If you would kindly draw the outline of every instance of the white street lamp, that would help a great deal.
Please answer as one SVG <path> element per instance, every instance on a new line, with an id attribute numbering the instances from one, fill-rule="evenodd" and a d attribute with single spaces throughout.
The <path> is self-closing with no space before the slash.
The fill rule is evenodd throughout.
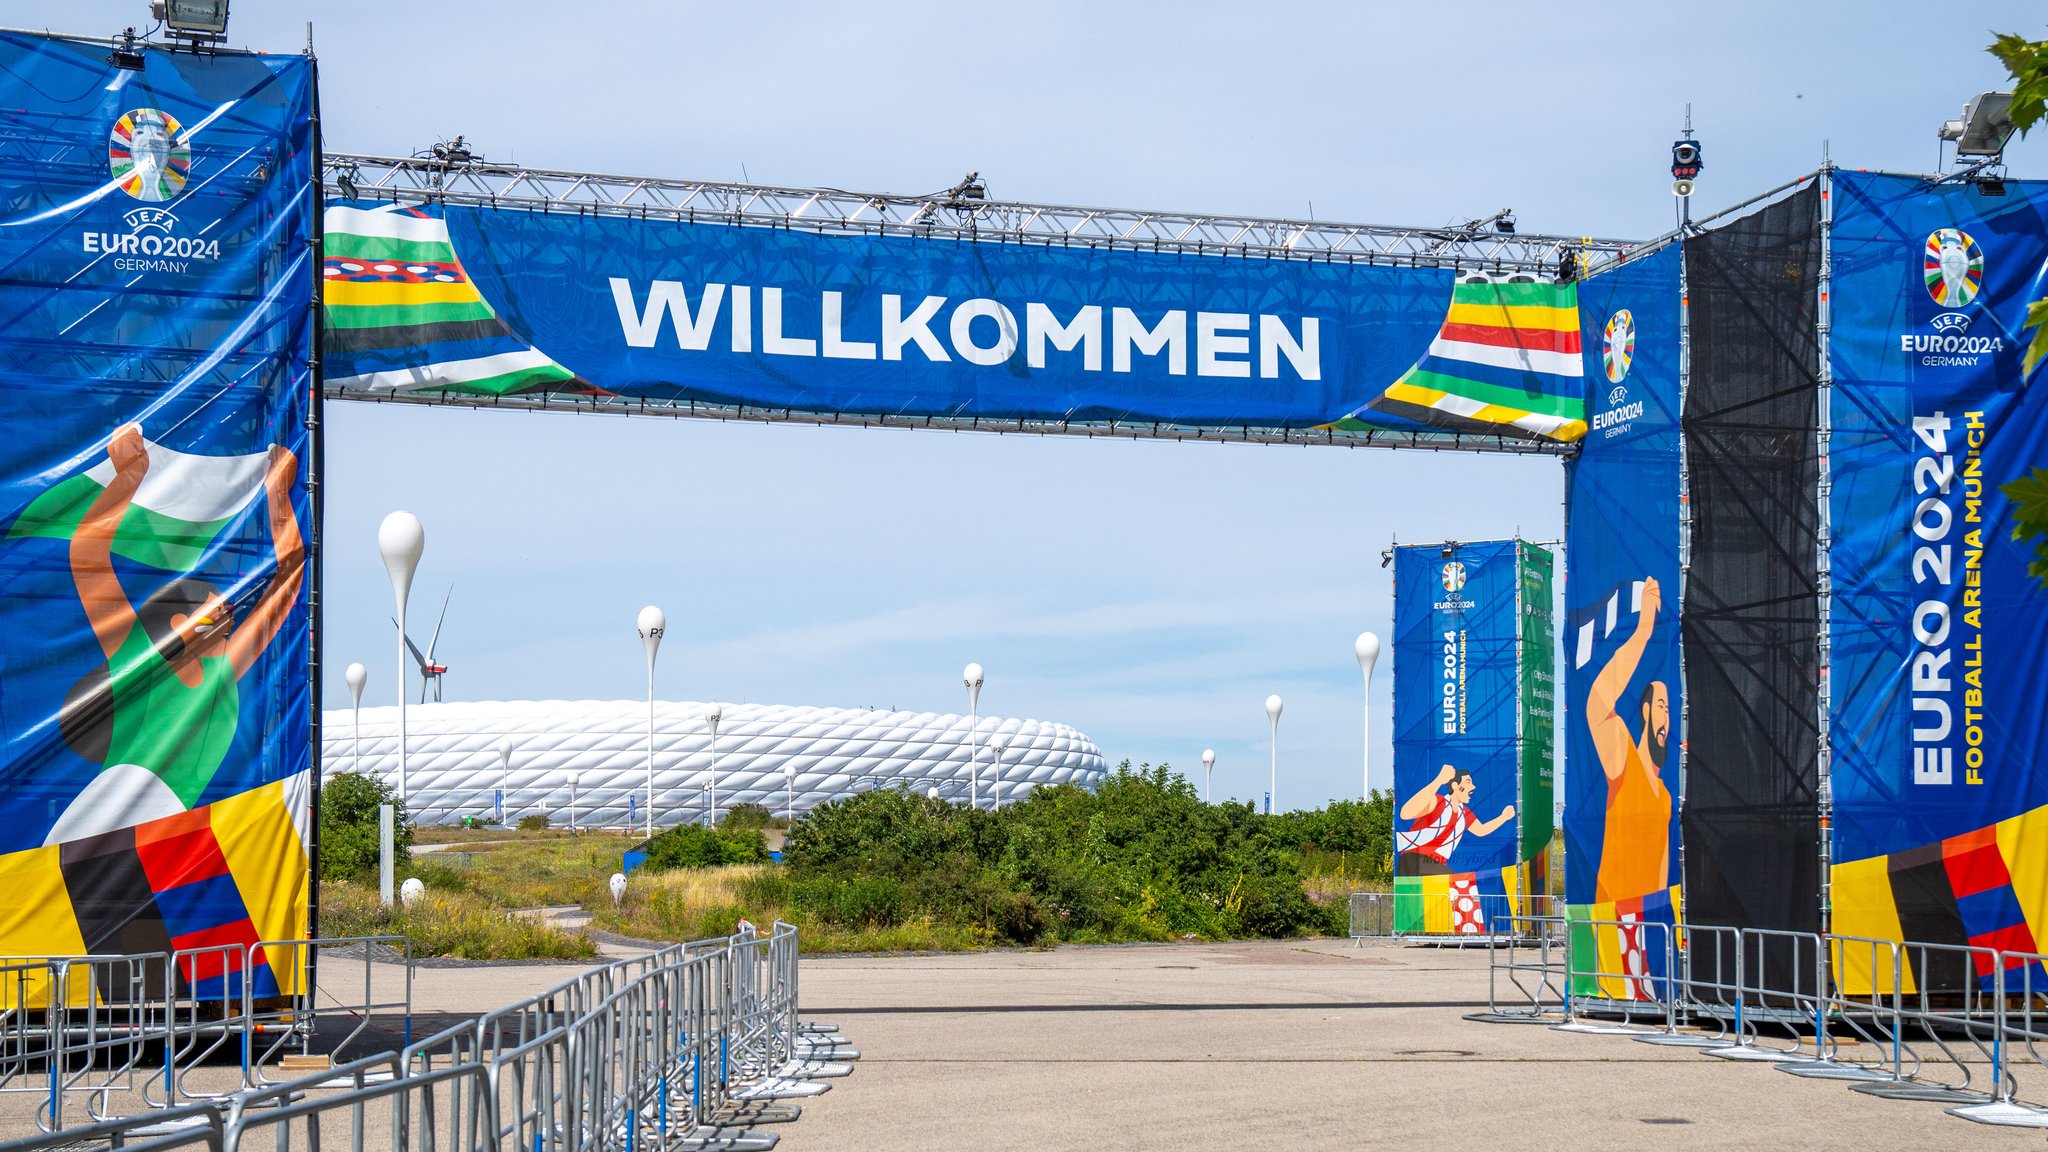
<path id="1" fill-rule="evenodd" d="M 1363 631 L 1355 639 L 1355 653 L 1363 675 L 1365 693 L 1364 716 L 1362 729 L 1364 740 L 1362 788 L 1362 799 L 1370 803 L 1371 795 L 1369 774 L 1370 758 L 1370 720 L 1371 682 L 1374 667 L 1382 645 L 1376 634 L 1370 631 Z"/>
<path id="2" fill-rule="evenodd" d="M 793 800 L 796 771 L 793 763 L 785 766 L 786 800 L 785 823 L 793 826 Z"/>
<path id="3" fill-rule="evenodd" d="M 978 695 L 984 681 L 983 668 L 977 663 L 970 663 L 964 668 L 963 679 L 970 698 L 970 807 L 978 807 Z"/>
<path id="4" fill-rule="evenodd" d="M 1215 753 L 1213 749 L 1205 749 L 1201 756 L 1205 769 L 1205 780 L 1204 799 L 1205 803 L 1211 803 L 1211 786 L 1213 775 L 1213 768 L 1215 761 Z"/>
<path id="5" fill-rule="evenodd" d="M 364 665 L 358 662 L 349 664 L 345 672 L 345 679 L 352 698 L 352 737 L 350 773 L 359 771 L 360 704 L 367 678 L 367 671 Z"/>
<path id="6" fill-rule="evenodd" d="M 396 604 L 396 617 L 398 629 L 397 655 L 399 798 L 402 803 L 409 799 L 406 727 L 406 616 L 410 587 L 424 548 L 424 529 L 417 517 L 407 511 L 393 511 L 383 520 L 378 531 L 378 546 L 390 580 Z"/>
<path id="7" fill-rule="evenodd" d="M 998 737 L 990 742 L 994 770 L 992 788 L 992 810 L 1000 810 L 1003 780 L 1001 774 L 1001 765 L 1002 757 L 1005 747 Z"/>
<path id="8" fill-rule="evenodd" d="M 501 762 L 501 780 L 496 799 L 497 821 L 500 825 L 504 823 L 509 802 L 509 770 L 514 747 L 511 736 L 503 736 L 497 746 Z"/>
<path id="9" fill-rule="evenodd" d="M 651 840 L 654 834 L 654 756 L 655 734 L 654 701 L 654 671 L 657 652 L 665 629 L 665 615 L 658 606 L 648 605 L 639 612 L 637 623 L 638 633 L 643 641 L 646 659 L 648 716 L 646 767 L 646 804 L 645 825 L 647 838 Z"/>
<path id="10" fill-rule="evenodd" d="M 571 771 L 571 797 L 569 809 L 569 814 L 571 830 L 575 831 L 578 827 L 578 818 L 577 811 L 579 799 L 580 783 L 580 771 Z"/>
<path id="11" fill-rule="evenodd" d="M 1283 700 L 1278 694 L 1268 695 L 1265 704 L 1265 710 L 1269 717 L 1271 731 L 1270 740 L 1271 761 L 1267 807 L 1268 815 L 1277 810 L 1277 725 L 1283 709 Z"/>
<path id="12" fill-rule="evenodd" d="M 389 577 L 396 605 L 397 640 L 398 756 L 398 784 L 399 804 L 409 801 L 406 711 L 406 610 L 411 584 L 424 548 L 424 529 L 417 517 L 407 511 L 394 511 L 385 517 L 378 530 L 378 547 Z M 380 808 L 380 901 L 386 908 L 392 904 L 395 863 L 396 806 L 384 803 Z"/>
<path id="13" fill-rule="evenodd" d="M 710 773 L 707 788 L 707 826 L 716 828 L 717 793 L 716 789 L 718 765 L 716 746 L 717 729 L 722 717 L 722 710 L 719 704 L 713 703 L 706 706 L 704 716 L 709 732 Z"/>

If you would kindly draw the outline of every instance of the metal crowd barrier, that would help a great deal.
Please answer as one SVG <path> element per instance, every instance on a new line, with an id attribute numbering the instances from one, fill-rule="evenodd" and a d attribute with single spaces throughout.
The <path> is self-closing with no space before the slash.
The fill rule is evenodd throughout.
<path id="1" fill-rule="evenodd" d="M 1356 892 L 1349 894 L 1349 938 L 1355 941 L 1374 938 L 1445 943 L 1486 943 L 1513 935 L 1519 926 L 1533 927 L 1536 921 L 1561 913 L 1562 904 L 1549 894 L 1537 893 L 1512 897 L 1495 894 Z M 1403 928 L 1398 918 L 1403 911 L 1411 918 L 1419 917 L 1425 926 Z M 1435 930 L 1426 926 L 1432 923 L 1441 926 Z"/>
<path id="2" fill-rule="evenodd" d="M 1507 936 L 1490 948 L 1487 1012 L 1468 1014 L 1465 1018 L 1482 1022 L 1552 1024 L 1566 1021 L 1569 1010 L 1568 924 L 1562 916 L 1512 916 Z"/>
<path id="3" fill-rule="evenodd" d="M 1489 1011 L 1467 1018 L 1492 1022 L 1552 1022 L 1559 1030 L 1626 1035 L 1646 1043 L 1694 1046 L 1719 1059 L 1772 1063 L 1790 1075 L 1846 1082 L 1852 1090 L 1881 1098 L 1945 1103 L 1953 1114 L 1983 1124 L 2048 1129 L 2048 953 L 1723 926 L 1517 916 L 1511 932 L 1489 944 Z M 1631 933 L 1616 963 L 1572 953 L 1586 939 Z M 1564 989 L 1557 1010 L 1548 1007 L 1555 988 Z M 1652 955 L 1663 959 L 1661 976 L 1646 962 Z"/>
<path id="4" fill-rule="evenodd" d="M 795 1119 L 800 1110 L 773 1101 L 825 1091 L 822 1079 L 846 1074 L 857 1055 L 831 1027 L 798 1021 L 798 939 L 795 927 L 778 922 L 766 936 L 747 928 L 729 938 L 693 942 L 593 967 L 538 994 L 412 1042 L 292 1080 L 272 1080 L 264 1071 L 276 1035 L 300 1041 L 311 1024 L 245 995 L 221 1012 L 240 1015 L 242 1030 L 244 1073 L 241 1089 L 202 1100 L 179 1086 L 182 1067 L 166 1062 L 167 1093 L 139 1114 L 0 1144 L 0 1152 L 103 1146 L 142 1150 L 172 1149 L 419 1148 L 457 1152 L 660 1148 L 766 1152 L 777 1138 L 752 1126 Z M 40 999 L 16 997 L 16 1004 L 62 1004 L 63 976 L 55 960 L 17 966 L 22 985 L 43 981 Z M 359 1026 L 340 1040 L 345 1048 L 366 1035 Z M 225 962 L 197 955 L 183 958 L 196 966 Z M 366 978 L 366 1002 L 380 1004 Z"/>

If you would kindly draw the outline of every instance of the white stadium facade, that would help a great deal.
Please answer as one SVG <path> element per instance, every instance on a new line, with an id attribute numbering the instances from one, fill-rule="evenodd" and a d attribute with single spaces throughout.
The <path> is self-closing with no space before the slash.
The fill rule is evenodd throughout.
<path id="1" fill-rule="evenodd" d="M 877 788 L 901 786 L 961 803 L 977 792 L 982 806 L 1014 801 L 1038 786 L 1070 782 L 1093 787 L 1107 772 L 1103 755 L 1087 737 L 1066 724 L 1003 718 L 921 712 L 723 703 L 714 728 L 704 702 L 657 702 L 654 706 L 653 796 L 657 826 L 703 821 L 715 782 L 718 813 L 737 803 L 759 803 L 777 816 Z M 455 824 L 467 817 L 495 817 L 501 788 L 506 822 L 541 814 L 558 826 L 638 826 L 645 818 L 649 706 L 643 701 L 490 701 L 406 706 L 409 807 L 418 824 Z M 397 707 L 362 708 L 358 734 L 351 709 L 328 710 L 322 718 L 323 772 L 361 771 L 398 784 Z"/>

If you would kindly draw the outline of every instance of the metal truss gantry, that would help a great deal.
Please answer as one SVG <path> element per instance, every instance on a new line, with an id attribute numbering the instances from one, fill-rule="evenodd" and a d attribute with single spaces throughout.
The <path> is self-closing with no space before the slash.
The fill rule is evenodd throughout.
<path id="1" fill-rule="evenodd" d="M 1082 247 L 1240 258 L 1377 264 L 1572 279 L 1589 267 L 1619 261 L 1636 246 L 1632 241 L 1500 231 L 1495 216 L 1452 227 L 1408 228 L 1269 218 L 1098 208 L 989 200 L 972 178 L 946 191 L 914 196 L 574 172 L 490 162 L 444 146 L 415 158 L 336 153 L 324 157 L 324 192 L 335 199 L 450 204 L 804 231 L 832 235 L 895 235 L 986 243 Z M 678 399 L 556 393 L 487 397 L 447 393 L 365 394 L 334 392 L 336 399 L 499 409 L 557 410 L 767 422 L 1185 441 L 1444 449 L 1550 455 L 1570 454 L 1574 446 L 1502 436 L 1421 429 L 1342 431 L 1324 427 L 1198 426 L 1147 421 L 1085 420 L 814 411 Z"/>

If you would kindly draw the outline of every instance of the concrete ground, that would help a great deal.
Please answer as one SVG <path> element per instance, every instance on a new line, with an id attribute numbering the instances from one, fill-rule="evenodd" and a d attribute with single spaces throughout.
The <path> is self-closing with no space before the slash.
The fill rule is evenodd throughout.
<path id="1" fill-rule="evenodd" d="M 806 959 L 801 984 L 804 1017 L 837 1023 L 864 1055 L 853 1076 L 806 1105 L 801 1123 L 780 1127 L 785 1152 L 924 1148 L 1001 1150 L 1234 1148 L 1251 1146 L 1440 1148 L 1499 1143 L 1529 1149 L 1898 1149 L 2038 1147 L 2042 1132 L 1983 1127 L 1943 1113 L 1939 1105 L 1876 1100 L 1828 1083 L 1616 1037 L 1559 1033 L 1546 1027 L 1468 1022 L 1461 1016 L 1486 1007 L 1486 953 L 1344 942 L 1261 942 L 914 957 Z"/>
<path id="2" fill-rule="evenodd" d="M 786 1152 L 891 1149 L 1224 1149 L 1251 1146 L 1449 1148 L 1484 1142 L 1533 1149 L 1919 1149 L 2039 1147 L 2042 1132 L 1982 1127 L 1945 1114 L 1939 1105 L 1880 1101 L 1832 1084 L 1611 1036 L 1568 1034 L 1538 1026 L 1473 1023 L 1461 1017 L 1487 1005 L 1485 952 L 1316 941 L 1116 947 L 930 956 L 805 958 L 800 979 L 803 1018 L 836 1023 L 864 1055 L 853 1074 L 804 1104 L 800 1121 L 773 1126 Z M 415 1038 L 542 990 L 579 971 L 578 964 L 419 967 L 414 978 Z M 401 968 L 333 959 L 321 980 L 346 1000 L 368 974 L 379 1000 L 399 993 Z M 34 1095 L 0 1093 L 0 1142 L 31 1132 Z M 233 1067 L 195 1068 L 187 1090 L 231 1089 Z M 395 1018 L 375 1022 L 358 1053 L 399 1044 Z M 2022 1098 L 2048 1097 L 2048 1074 L 2032 1080 Z M 116 1114 L 137 1110 L 127 1092 L 109 1100 Z M 372 1115 L 367 1134 L 388 1142 L 387 1126 Z"/>

